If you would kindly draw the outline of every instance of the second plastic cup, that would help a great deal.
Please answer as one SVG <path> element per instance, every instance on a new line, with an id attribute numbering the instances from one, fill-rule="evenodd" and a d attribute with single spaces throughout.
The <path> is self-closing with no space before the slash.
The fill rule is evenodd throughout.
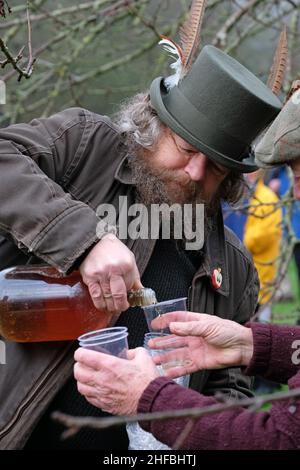
<path id="1" fill-rule="evenodd" d="M 172 343 L 170 343 L 170 349 L 161 349 L 163 350 L 149 348 L 148 343 L 150 339 L 163 338 L 170 336 L 164 333 L 158 332 L 150 332 L 144 335 L 144 347 L 152 357 L 157 356 L 155 355 L 163 354 L 167 352 L 170 352 L 174 349 L 171 347 Z M 189 383 L 190 375 L 186 375 L 173 379 L 176 383 L 185 387 L 188 387 Z M 164 375 L 165 369 L 171 366 L 178 365 L 183 365 L 181 361 L 176 360 L 171 363 L 167 363 L 164 367 L 160 366 L 156 366 L 160 373 L 160 375 Z"/>
<path id="2" fill-rule="evenodd" d="M 127 432 L 129 440 L 129 450 L 152 450 L 150 451 L 159 450 L 171 450 L 171 448 L 156 439 L 155 439 L 153 435 L 145 431 L 141 428 L 137 422 L 131 422 L 126 425 Z M 154 338 L 167 336 L 164 334 L 155 332 L 145 333 L 144 340 L 144 347 L 151 356 L 153 357 L 158 354 L 166 352 L 166 350 L 151 349 L 148 345 L 149 340 Z M 189 383 L 189 375 L 186 375 L 173 380 L 178 384 L 187 387 Z M 160 366 L 156 366 L 160 374 L 160 375 L 164 375 L 164 369 Z"/>
<path id="3" fill-rule="evenodd" d="M 78 338 L 79 345 L 84 348 L 104 353 L 123 358 L 127 359 L 128 341 L 128 331 L 126 327 L 110 327 L 112 328 L 107 328 L 90 332 L 83 335 Z"/>
<path id="4" fill-rule="evenodd" d="M 155 331 L 152 325 L 152 321 L 156 318 L 168 312 L 177 311 L 187 311 L 186 302 L 187 298 L 185 296 L 184 298 L 180 298 L 162 302 L 156 304 L 143 307 L 143 310 L 147 321 L 148 327 L 150 332 Z M 162 333 L 170 334 L 170 331 L 168 327 L 158 330 Z"/>

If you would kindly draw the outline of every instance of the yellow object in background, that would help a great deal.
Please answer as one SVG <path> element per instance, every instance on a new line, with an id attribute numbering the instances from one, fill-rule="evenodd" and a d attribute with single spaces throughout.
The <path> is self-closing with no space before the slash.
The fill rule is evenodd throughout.
<path id="1" fill-rule="evenodd" d="M 277 261 L 280 251 L 280 245 L 282 233 L 281 223 L 282 219 L 282 213 L 280 208 L 276 209 L 274 207 L 279 200 L 276 194 L 259 179 L 256 185 L 254 193 L 250 200 L 250 204 L 249 215 L 246 222 L 244 236 L 244 243 L 253 256 L 253 260 L 257 269 L 260 282 L 260 288 L 259 301 L 261 305 L 267 303 L 271 295 L 271 286 L 276 279 Z"/>

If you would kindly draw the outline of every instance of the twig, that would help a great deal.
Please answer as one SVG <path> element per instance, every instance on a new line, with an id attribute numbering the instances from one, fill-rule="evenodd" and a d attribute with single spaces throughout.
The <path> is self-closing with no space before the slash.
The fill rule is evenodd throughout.
<path id="1" fill-rule="evenodd" d="M 32 33 L 30 17 L 30 2 L 31 1 L 27 0 L 27 16 L 28 36 L 28 43 L 29 59 L 28 64 L 26 69 L 26 73 L 28 77 L 32 74 L 33 68 L 33 66 L 36 60 L 37 59 L 33 57 L 32 50 Z M 21 76 L 19 76 L 18 82 L 23 77 Z"/>
<path id="2" fill-rule="evenodd" d="M 3 68 L 10 63 L 14 69 L 18 72 L 19 76 L 17 77 L 19 82 L 23 76 L 27 79 L 32 75 L 33 70 L 33 66 L 36 60 L 32 54 L 32 38 L 30 18 L 29 7 L 29 0 L 27 0 L 27 13 L 28 35 L 28 43 L 29 57 L 28 64 L 25 70 L 21 68 L 17 63 L 22 59 L 23 55 L 24 48 L 23 46 L 16 57 L 13 56 L 4 42 L 2 38 L 0 38 L 0 48 L 6 57 L 6 60 L 0 62 L 0 66 Z"/>
<path id="3" fill-rule="evenodd" d="M 186 439 L 189 435 L 194 425 L 194 419 L 190 419 L 180 434 L 177 438 L 172 448 L 175 450 L 177 450 L 181 449 L 182 446 Z"/>
<path id="4" fill-rule="evenodd" d="M 11 8 L 9 6 L 7 1 L 5 0 L 1 0 L 0 3 L 0 16 L 4 17 L 5 19 L 6 15 L 6 12 L 5 8 L 9 9 L 8 10 L 8 13 L 11 13 Z"/>
<path id="5" fill-rule="evenodd" d="M 110 2 L 110 0 L 97 0 L 88 2 L 70 7 L 63 8 L 59 8 L 53 11 L 50 16 L 48 12 L 43 13 L 34 15 L 31 16 L 31 22 L 38 22 L 44 19 L 52 19 L 55 17 L 60 17 L 64 15 L 73 14 L 79 12 L 83 12 L 86 10 L 93 9 L 97 6 L 98 7 L 102 5 Z M 23 24 L 26 24 L 27 20 L 26 16 L 22 17 L 24 18 L 17 19 L 1 24 L 0 25 L 0 29 L 6 29 L 13 26 L 19 26 Z"/>
<path id="6" fill-rule="evenodd" d="M 264 0 L 250 0 L 242 7 L 240 5 L 239 10 L 235 11 L 228 19 L 223 26 L 218 32 L 213 40 L 212 44 L 217 47 L 225 47 L 227 43 L 227 39 L 228 33 L 244 15 L 248 13 L 249 10 L 256 6 Z"/>
<path id="7" fill-rule="evenodd" d="M 294 11 L 294 8 L 289 8 L 291 9 L 286 10 L 276 17 L 264 22 L 260 19 L 256 17 L 253 24 L 245 28 L 242 35 L 238 38 L 229 46 L 224 49 L 226 53 L 232 54 L 242 42 L 246 39 L 248 39 L 256 34 L 258 34 L 267 28 L 271 28 L 277 31 L 281 31 L 281 28 L 274 26 L 274 24 L 289 15 Z M 254 19 L 253 15 L 248 13 L 249 16 Z M 256 24 L 259 23 L 260 27 Z"/>
<path id="8" fill-rule="evenodd" d="M 53 420 L 62 424 L 74 432 L 83 428 L 90 428 L 99 430 L 109 428 L 113 426 L 118 426 L 133 422 L 154 421 L 160 421 L 168 419 L 189 418 L 195 419 L 206 416 L 238 408 L 242 408 L 254 406 L 258 404 L 262 406 L 267 403 L 275 402 L 281 400 L 286 400 L 300 397 L 300 388 L 253 398 L 248 398 L 223 404 L 216 404 L 202 408 L 190 408 L 179 410 L 173 410 L 162 412 L 158 412 L 139 414 L 134 416 L 116 417 L 101 418 L 83 417 L 75 417 L 59 412 L 54 412 L 51 416 Z M 65 438 L 65 433 L 62 438 Z"/>
<path id="9" fill-rule="evenodd" d="M 160 37 L 160 33 L 157 30 L 155 26 L 155 17 L 152 22 L 149 21 L 144 18 L 134 6 L 129 6 L 128 8 L 129 12 L 130 12 L 141 21 L 141 23 L 145 25 L 146 27 L 150 29 L 155 33 L 158 38 Z"/>

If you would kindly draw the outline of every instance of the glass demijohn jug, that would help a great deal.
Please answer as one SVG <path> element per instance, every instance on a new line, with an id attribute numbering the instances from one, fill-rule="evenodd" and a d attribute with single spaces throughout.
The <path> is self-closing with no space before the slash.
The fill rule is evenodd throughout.
<path id="1" fill-rule="evenodd" d="M 110 325 L 112 314 L 106 311 L 101 311 L 95 308 L 91 299 L 88 289 L 82 280 L 80 273 L 76 271 L 66 276 L 62 275 L 53 267 L 45 265 L 36 265 L 34 266 L 21 266 L 9 268 L 0 272 L 0 335 L 8 340 L 19 342 L 34 342 L 72 340 L 87 332 L 104 328 Z M 141 289 L 137 291 L 132 291 L 127 294 L 130 306 L 143 305 L 145 300 L 148 304 L 154 295 L 153 304 L 156 299 L 154 293 L 151 289 Z"/>

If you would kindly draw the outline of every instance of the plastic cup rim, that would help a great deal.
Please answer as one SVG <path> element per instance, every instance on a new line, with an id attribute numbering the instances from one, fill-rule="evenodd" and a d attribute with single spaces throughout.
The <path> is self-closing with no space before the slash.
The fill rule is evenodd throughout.
<path id="1" fill-rule="evenodd" d="M 115 335 L 109 340 L 106 338 L 100 338 L 100 336 L 98 340 L 97 337 L 94 342 L 88 342 L 82 343 L 80 340 L 79 345 L 83 347 L 86 345 L 87 346 L 92 346 L 103 345 L 118 341 L 123 339 L 127 339 L 128 335 L 128 332 L 125 332 L 121 335 Z"/>
<path id="2" fill-rule="evenodd" d="M 128 336 L 128 328 L 126 327 L 109 327 L 111 328 L 106 328 L 89 332 L 86 333 L 78 337 L 78 341 L 82 343 L 88 343 L 95 342 L 95 340 L 99 339 L 103 339 L 106 337 L 113 337 L 118 336 L 118 337 L 123 335 Z M 93 335 L 93 337 L 88 338 L 89 335 Z M 116 329 L 120 329 L 117 332 Z M 87 336 L 87 338 L 83 337 Z M 113 330 L 111 331 L 108 330 Z"/>
<path id="3" fill-rule="evenodd" d="M 154 331 L 152 332 L 145 333 L 144 338 L 147 337 L 147 338 L 151 336 L 170 336 L 170 333 L 159 332 Z"/>
<path id="4" fill-rule="evenodd" d="M 154 304 L 146 306 L 141 307 L 145 310 L 149 309 L 149 310 L 161 305 L 166 305 L 178 302 L 183 300 L 187 300 L 187 297 L 181 297 L 183 298 L 174 299 L 166 301 L 161 302 Z"/>

